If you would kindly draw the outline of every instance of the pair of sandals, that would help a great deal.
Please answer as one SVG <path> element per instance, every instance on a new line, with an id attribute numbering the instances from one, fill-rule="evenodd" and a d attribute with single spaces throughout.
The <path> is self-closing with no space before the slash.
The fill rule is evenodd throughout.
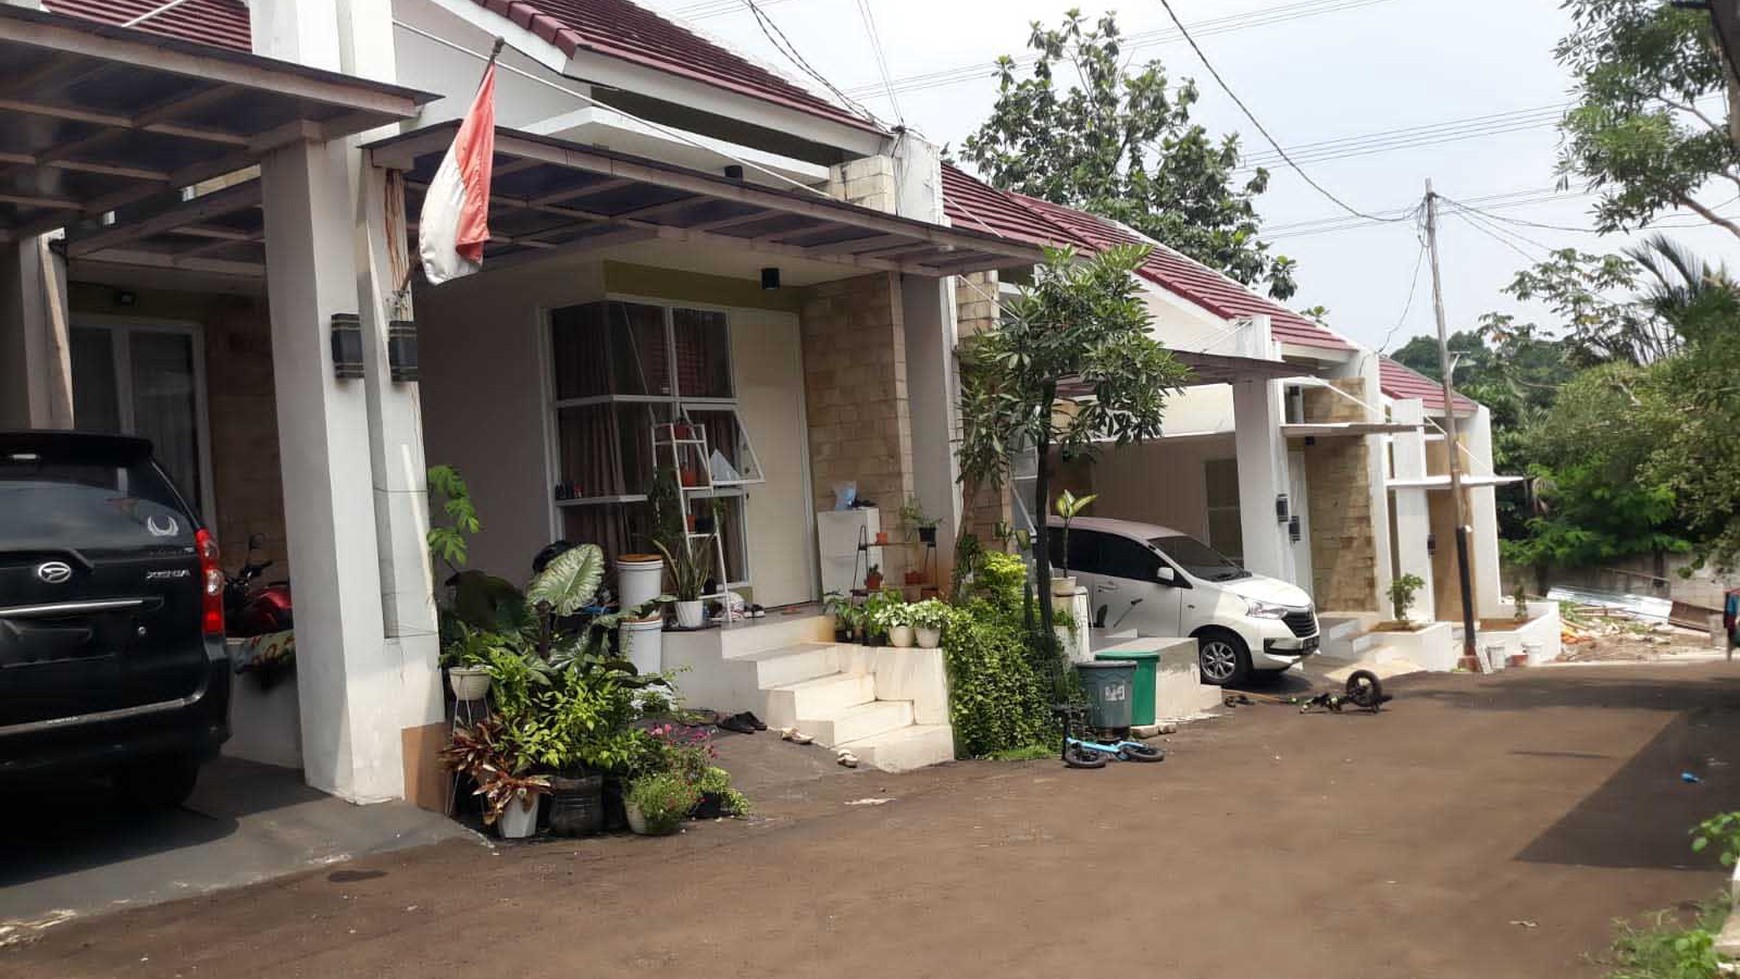
<path id="1" fill-rule="evenodd" d="M 814 741 L 814 737 L 804 733 L 794 727 L 780 729 L 781 739 L 800 745 L 811 745 Z M 848 768 L 857 768 L 861 760 L 848 749 L 836 748 L 835 751 L 837 763 Z"/>

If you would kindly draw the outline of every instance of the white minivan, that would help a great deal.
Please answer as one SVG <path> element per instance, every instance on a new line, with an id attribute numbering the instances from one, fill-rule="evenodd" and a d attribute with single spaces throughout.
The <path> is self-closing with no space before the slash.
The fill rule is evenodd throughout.
<path id="1" fill-rule="evenodd" d="M 1318 649 L 1319 626 L 1310 595 L 1292 584 L 1250 573 L 1196 538 L 1166 527 L 1114 519 L 1077 518 L 1070 522 L 1067 569 L 1087 591 L 1093 624 L 1150 637 L 1186 637 L 1198 639 L 1202 681 L 1217 685 L 1241 682 L 1254 670 L 1282 671 Z M 1052 562 L 1056 568 L 1062 534 L 1061 519 L 1050 519 Z"/>

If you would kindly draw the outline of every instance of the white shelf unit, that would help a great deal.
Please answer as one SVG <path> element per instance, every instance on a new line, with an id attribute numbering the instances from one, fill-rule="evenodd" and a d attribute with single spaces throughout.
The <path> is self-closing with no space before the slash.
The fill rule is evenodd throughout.
<path id="1" fill-rule="evenodd" d="M 655 480 L 660 467 L 668 462 L 670 470 L 677 475 L 678 493 L 685 524 L 684 546 L 687 558 L 693 562 L 698 541 L 711 541 L 716 579 L 720 590 L 700 596 L 705 600 L 727 601 L 727 593 L 734 583 L 729 580 L 724 545 L 719 526 L 721 515 L 715 511 L 712 517 L 712 529 L 706 533 L 687 529 L 692 515 L 692 501 L 742 495 L 742 490 L 722 490 L 713 480 L 710 448 L 704 427 L 694 424 L 682 412 L 678 421 L 654 423 L 650 434 Z M 684 477 L 699 472 L 698 481 L 692 484 Z M 693 458 L 685 460 L 684 453 L 693 453 Z M 686 467 L 685 461 L 693 463 L 695 468 Z M 724 623 L 731 624 L 727 613 Z M 661 458 L 662 450 L 669 458 Z"/>

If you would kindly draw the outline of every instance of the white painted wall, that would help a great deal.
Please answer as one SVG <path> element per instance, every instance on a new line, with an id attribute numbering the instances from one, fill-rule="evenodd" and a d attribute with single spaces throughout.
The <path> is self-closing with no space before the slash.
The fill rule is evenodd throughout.
<path id="1" fill-rule="evenodd" d="M 1208 534 L 1204 461 L 1234 457 L 1233 437 L 1229 434 L 1199 439 L 1168 439 L 1106 452 L 1094 465 L 1094 492 L 1100 494 L 1090 513 L 1094 516 L 1161 524 L 1206 541 Z"/>
<path id="2" fill-rule="evenodd" d="M 740 417 L 749 432 L 767 482 L 747 487 L 746 515 L 751 584 L 755 601 L 765 606 L 787 605 L 819 599 L 810 490 L 806 476 L 809 470 L 799 320 L 795 314 L 733 308 L 730 313 L 731 350 Z"/>

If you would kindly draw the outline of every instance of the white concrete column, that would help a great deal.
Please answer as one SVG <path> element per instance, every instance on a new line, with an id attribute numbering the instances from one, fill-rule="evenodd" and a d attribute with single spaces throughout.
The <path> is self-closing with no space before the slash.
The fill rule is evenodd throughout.
<path id="1" fill-rule="evenodd" d="M 1278 497 L 1288 495 L 1288 515 L 1293 512 L 1288 454 L 1281 427 L 1284 421 L 1284 394 L 1280 381 L 1235 381 L 1232 386 L 1244 566 L 1254 573 L 1294 582 L 1296 576 L 1287 520 L 1277 514 Z M 1241 332 L 1240 351 L 1242 355 L 1278 360 L 1268 316 L 1257 316 L 1249 328 Z M 1309 581 L 1301 586 L 1310 589 Z"/>
<path id="2" fill-rule="evenodd" d="M 1503 596 L 1495 487 L 1485 486 L 1468 489 L 1471 560 L 1476 612 L 1478 617 L 1501 617 L 1506 611 Z M 1489 408 L 1481 405 L 1471 418 L 1462 419 L 1467 453 L 1463 456 L 1464 472 L 1473 475 L 1493 475 L 1491 416 Z"/>
<path id="3" fill-rule="evenodd" d="M 71 382 L 65 261 L 49 247 L 50 236 L 39 236 L 0 245 L 0 428 L 72 428 L 74 424 Z"/>
<path id="4" fill-rule="evenodd" d="M 928 515 L 940 521 L 938 532 L 938 579 L 945 581 L 952 566 L 952 548 L 946 545 L 954 540 L 962 519 L 960 490 L 952 434 L 957 430 L 957 378 L 953 356 L 953 333 L 955 310 L 952 292 L 943 280 L 913 275 L 902 276 L 903 317 L 906 340 L 906 377 L 904 390 L 896 393 L 908 401 L 912 448 L 914 492 Z"/>
<path id="5" fill-rule="evenodd" d="M 1384 610 L 1387 606 L 1389 589 L 1394 579 L 1390 513 L 1393 502 L 1387 489 L 1389 469 L 1389 440 L 1383 435 L 1365 436 L 1367 447 L 1367 484 L 1365 488 L 1369 495 L 1372 534 L 1376 556 L 1374 583 L 1373 608 Z M 1360 360 L 1359 370 L 1362 383 L 1362 398 L 1371 408 L 1368 412 L 1368 419 L 1379 422 L 1386 420 L 1382 409 L 1384 404 L 1380 380 L 1380 357 L 1374 353 L 1364 352 Z"/>
<path id="6" fill-rule="evenodd" d="M 1428 622 L 1436 619 L 1433 562 L 1427 545 L 1430 532 L 1429 492 L 1422 488 L 1396 489 L 1392 494 L 1395 519 L 1396 576 L 1411 574 L 1419 576 L 1425 584 L 1417 590 L 1411 616 L 1414 620 Z M 1426 444 L 1423 431 L 1394 434 L 1392 441 L 1393 470 L 1396 480 L 1417 480 L 1427 477 Z M 1425 417 L 1422 402 L 1416 398 L 1392 402 L 1393 420 L 1400 423 L 1422 423 Z M 1387 587 L 1380 606 L 1387 617 L 1390 610 Z M 1439 542 L 1441 546 L 1453 546 L 1453 542 Z"/>

